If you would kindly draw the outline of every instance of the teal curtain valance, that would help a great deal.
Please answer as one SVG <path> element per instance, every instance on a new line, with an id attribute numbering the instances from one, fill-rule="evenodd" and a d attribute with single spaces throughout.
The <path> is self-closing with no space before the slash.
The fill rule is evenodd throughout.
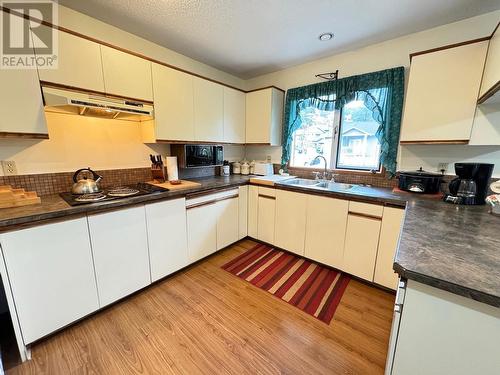
<path id="1" fill-rule="evenodd" d="M 380 124 L 376 134 L 381 144 L 381 164 L 387 171 L 391 177 L 395 174 L 404 92 L 404 67 L 389 69 L 365 74 L 342 78 L 335 81 L 328 81 L 287 90 L 283 123 L 283 144 L 282 165 L 285 169 L 290 159 L 293 133 L 302 126 L 300 114 L 302 109 L 313 106 L 321 110 L 339 110 L 347 103 L 353 100 L 362 100 L 367 108 L 372 111 L 373 119 Z"/>

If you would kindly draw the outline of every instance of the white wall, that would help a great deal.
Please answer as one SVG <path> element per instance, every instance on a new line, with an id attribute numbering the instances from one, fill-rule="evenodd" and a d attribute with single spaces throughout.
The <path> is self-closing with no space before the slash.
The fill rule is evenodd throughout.
<path id="1" fill-rule="evenodd" d="M 482 37 L 490 35 L 500 18 L 500 10 L 405 36 L 352 51 L 335 55 L 251 79 L 247 81 L 246 88 L 251 89 L 271 85 L 286 89 L 305 85 L 322 81 L 315 78 L 315 74 L 339 70 L 339 77 L 343 77 L 376 71 L 399 66 L 409 67 L 409 54 L 415 52 Z M 441 162 L 478 161 L 488 162 L 497 164 L 494 174 L 500 178 L 500 147 L 456 146 L 448 146 L 435 145 L 431 146 L 404 146 L 400 148 L 398 169 L 410 169 L 422 166 L 430 170 L 437 170 L 437 163 Z M 247 159 L 265 159 L 266 155 L 272 155 L 273 162 L 279 162 L 281 155 L 281 148 L 271 147 L 258 148 L 254 147 L 247 147 Z M 453 167 L 448 172 L 453 174 Z"/>

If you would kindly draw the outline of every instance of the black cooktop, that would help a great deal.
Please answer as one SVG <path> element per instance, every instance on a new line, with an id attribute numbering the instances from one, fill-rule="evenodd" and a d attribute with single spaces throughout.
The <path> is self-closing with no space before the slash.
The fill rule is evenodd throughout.
<path id="1" fill-rule="evenodd" d="M 134 196 L 141 196 L 160 193 L 163 192 L 168 191 L 168 189 L 145 183 L 137 183 L 137 184 L 117 186 L 118 187 L 112 187 L 103 190 L 99 193 L 79 195 L 72 194 L 71 192 L 66 192 L 58 194 L 70 205 L 73 206 L 89 204 L 126 198 Z"/>

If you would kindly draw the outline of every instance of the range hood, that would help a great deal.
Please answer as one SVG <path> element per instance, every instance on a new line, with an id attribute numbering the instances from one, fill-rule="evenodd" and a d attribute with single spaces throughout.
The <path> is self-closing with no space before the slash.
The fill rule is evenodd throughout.
<path id="1" fill-rule="evenodd" d="M 134 121 L 141 121 L 152 120 L 154 117 L 154 108 L 152 104 L 139 101 L 109 97 L 101 95 L 79 91 L 43 86 L 42 89 L 45 106 L 45 110 L 49 112 L 54 112 L 109 119 L 116 119 Z"/>

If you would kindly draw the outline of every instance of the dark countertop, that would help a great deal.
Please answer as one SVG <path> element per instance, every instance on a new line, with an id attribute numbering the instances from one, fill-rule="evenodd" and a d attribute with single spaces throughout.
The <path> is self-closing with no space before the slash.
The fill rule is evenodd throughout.
<path id="1" fill-rule="evenodd" d="M 312 191 L 306 188 L 285 186 L 277 184 L 276 188 L 331 196 L 340 198 L 407 208 L 399 248 L 395 257 L 394 268 L 402 277 L 423 283 L 500 308 L 500 217 L 489 215 L 487 206 L 457 206 L 434 199 L 427 199 L 417 195 L 393 193 L 389 188 L 358 187 L 349 192 Z M 42 196 L 42 203 L 38 205 L 5 209 L 0 209 L 0 232 L 19 228 L 65 217 L 109 210 L 131 205 L 160 200 L 173 199 L 191 194 L 229 187 L 247 184 L 249 180 L 248 176 L 233 175 L 229 177 L 211 177 L 191 180 L 201 183 L 199 187 L 183 190 L 164 192 L 152 195 L 124 198 L 118 200 L 71 207 L 58 195 Z"/>
<path id="2" fill-rule="evenodd" d="M 199 182 L 202 186 L 186 189 L 157 193 L 149 195 L 127 197 L 125 198 L 103 202 L 98 202 L 86 205 L 71 206 L 64 201 L 58 194 L 43 196 L 41 198 L 41 204 L 10 208 L 0 209 L 0 232 L 10 230 L 18 229 L 25 226 L 34 225 L 47 221 L 74 215 L 82 215 L 90 213 L 109 210 L 141 203 L 178 198 L 190 194 L 222 188 L 247 184 L 249 180 L 248 176 L 234 175 L 227 177 L 210 177 L 190 180 Z"/>

